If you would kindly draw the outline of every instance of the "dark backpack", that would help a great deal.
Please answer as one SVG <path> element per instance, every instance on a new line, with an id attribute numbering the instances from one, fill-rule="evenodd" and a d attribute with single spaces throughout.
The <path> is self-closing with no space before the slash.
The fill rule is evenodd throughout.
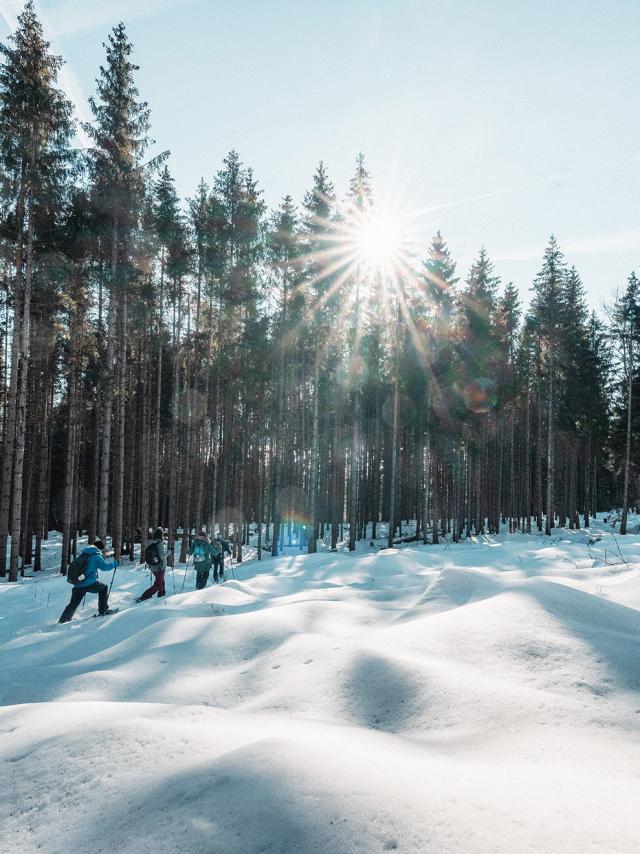
<path id="1" fill-rule="evenodd" d="M 86 576 L 86 569 L 92 554 L 90 553 L 83 552 L 75 558 L 70 564 L 67 571 L 67 582 L 75 585 L 85 580 Z"/>
<path id="2" fill-rule="evenodd" d="M 150 566 L 159 566 L 162 562 L 157 542 L 150 542 L 145 549 L 145 563 Z"/>
<path id="3" fill-rule="evenodd" d="M 212 543 L 212 548 L 213 556 L 217 558 L 221 556 L 223 552 L 222 543 L 218 540 L 214 540 Z"/>

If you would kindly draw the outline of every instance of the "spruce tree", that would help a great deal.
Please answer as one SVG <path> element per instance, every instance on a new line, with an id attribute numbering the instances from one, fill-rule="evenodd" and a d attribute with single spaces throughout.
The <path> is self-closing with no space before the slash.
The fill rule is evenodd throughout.
<path id="1" fill-rule="evenodd" d="M 547 446 L 546 451 L 546 518 L 545 531 L 548 536 L 554 526 L 555 500 L 554 488 L 555 472 L 555 424 L 557 405 L 557 392 L 563 360 L 560 348 L 562 343 L 562 321 L 565 315 L 565 305 L 564 301 L 567 271 L 563 255 L 553 234 L 544 254 L 542 267 L 534 282 L 531 312 L 537 329 L 540 346 L 539 358 L 541 376 L 546 375 Z M 543 389 L 541 385 L 538 390 L 539 420 L 542 414 Z M 542 449 L 539 444 L 537 456 L 542 457 Z"/>
<path id="2" fill-rule="evenodd" d="M 620 534 L 626 534 L 628 514 L 632 448 L 633 422 L 634 388 L 638 370 L 638 355 L 640 348 L 640 283 L 634 271 L 629 276 L 625 290 L 617 299 L 610 313 L 611 318 L 610 333 L 618 358 L 618 363 L 622 370 L 623 384 L 621 391 L 624 415 L 623 487 L 622 494 L 622 514 L 620 528 Z"/>
<path id="3" fill-rule="evenodd" d="M 302 211 L 302 232 L 301 239 L 304 252 L 302 259 L 302 284 L 304 288 L 310 353 L 313 363 L 313 400 L 309 490 L 309 516 L 311 531 L 308 543 L 309 553 L 315 552 L 321 524 L 320 513 L 326 512 L 320 500 L 321 473 L 320 468 L 321 443 L 328 448 L 328 436 L 321 436 L 321 414 L 326 428 L 328 421 L 326 415 L 329 407 L 328 394 L 329 385 L 327 352 L 332 341 L 331 328 L 330 297 L 335 270 L 333 259 L 334 242 L 333 225 L 335 201 L 334 184 L 329 180 L 324 163 L 320 162 L 313 178 L 313 188 L 304 195 Z"/>
<path id="4" fill-rule="evenodd" d="M 133 78 L 138 68 L 130 59 L 134 47 L 128 39 L 124 25 L 120 23 L 111 32 L 105 45 L 106 61 L 96 82 L 97 97 L 88 99 L 95 121 L 85 124 L 85 130 L 94 144 L 88 152 L 88 166 L 91 183 L 91 197 L 100 226 L 100 260 L 108 274 L 109 306 L 102 392 L 104 407 L 102 420 L 100 476 L 98 499 L 98 533 L 104 538 L 107 532 L 111 473 L 112 437 L 112 419 L 119 439 L 124 435 L 124 426 L 121 422 L 122 406 L 113 409 L 115 392 L 120 400 L 124 392 L 122 378 L 116 372 L 116 353 L 120 342 L 119 371 L 124 369 L 126 341 L 127 289 L 134 238 L 144 193 L 145 173 L 143 158 L 151 142 L 149 138 L 150 114 L 147 104 L 141 100 Z M 115 556 L 120 557 L 123 507 L 116 498 L 111 514 Z M 114 479 L 116 493 L 121 494 L 123 474 L 122 454 L 118 453 L 118 468 Z"/>
<path id="5" fill-rule="evenodd" d="M 12 234 L 14 287 L 11 368 L 7 396 L 0 502 L 0 575 L 6 574 L 6 544 L 9 530 L 12 536 L 9 577 L 15 582 L 18 574 L 18 556 L 22 525 L 23 476 L 27 414 L 28 369 L 31 334 L 31 302 L 34 272 L 37 261 L 33 251 L 39 236 L 38 211 L 45 209 L 51 212 L 62 205 L 68 186 L 73 157 L 71 142 L 73 133 L 72 106 L 56 85 L 63 59 L 51 54 L 32 1 L 28 0 L 8 44 L 0 44 L 0 162 L 8 196 L 6 209 Z M 51 225 L 49 216 L 40 221 L 40 226 Z"/>

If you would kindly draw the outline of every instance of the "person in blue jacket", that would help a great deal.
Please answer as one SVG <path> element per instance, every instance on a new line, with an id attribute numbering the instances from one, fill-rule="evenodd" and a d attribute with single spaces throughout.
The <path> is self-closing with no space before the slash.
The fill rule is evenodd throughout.
<path id="1" fill-rule="evenodd" d="M 119 565 L 118 561 L 106 562 L 101 553 L 104 549 L 104 543 L 98 538 L 93 544 L 84 549 L 83 554 L 88 555 L 88 561 L 84 572 L 85 578 L 73 587 L 70 601 L 59 619 L 59 623 L 66 623 L 72 619 L 77 608 L 87 593 L 98 593 L 98 609 L 101 616 L 107 615 L 115 612 L 108 608 L 108 601 L 109 589 L 106 584 L 98 581 L 98 571 L 111 571 Z"/>

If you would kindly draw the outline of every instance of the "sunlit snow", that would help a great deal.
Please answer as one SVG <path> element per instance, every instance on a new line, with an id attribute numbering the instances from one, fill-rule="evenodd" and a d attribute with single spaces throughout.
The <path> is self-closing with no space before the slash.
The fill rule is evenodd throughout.
<path id="1" fill-rule="evenodd" d="M 148 582 L 143 569 L 118 569 L 111 604 L 121 612 L 104 620 L 94 619 L 94 596 L 67 626 L 56 623 L 70 592 L 69 584 L 54 574 L 0 586 L 0 849 L 7 852 L 294 852 L 510 852 L 636 852 L 640 823 L 640 534 L 616 539 L 609 532 L 593 544 L 584 533 L 559 532 L 557 537 L 511 535 L 459 545 L 413 546 L 391 551 L 364 546 L 356 553 L 289 554 L 236 568 L 236 579 L 195 593 L 192 574 L 177 594 L 168 573 L 168 599 L 132 603 Z M 184 576 L 181 568 L 174 579 L 178 592 Z M 48 545 L 53 564 L 58 544 Z"/>

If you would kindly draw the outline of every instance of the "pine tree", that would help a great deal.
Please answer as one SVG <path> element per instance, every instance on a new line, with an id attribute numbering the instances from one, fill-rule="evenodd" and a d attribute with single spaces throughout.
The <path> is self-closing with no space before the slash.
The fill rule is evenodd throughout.
<path id="1" fill-rule="evenodd" d="M 51 209 L 62 204 L 67 191 L 73 157 L 70 145 L 73 132 L 72 107 L 56 85 L 63 59 L 51 54 L 32 2 L 28 0 L 8 44 L 0 44 L 0 161 L 9 189 L 8 212 L 12 229 L 14 290 L 13 334 L 4 437 L 0 510 L 0 575 L 6 574 L 6 544 L 9 530 L 12 534 L 9 576 L 15 582 L 18 574 L 18 554 L 22 528 L 23 476 L 27 415 L 27 400 L 32 290 L 35 264 L 34 247 L 38 239 L 38 209 Z"/>
<path id="2" fill-rule="evenodd" d="M 454 393 L 457 368 L 454 349 L 455 337 L 454 317 L 455 305 L 456 265 L 439 230 L 432 240 L 427 259 L 423 262 L 418 279 L 428 310 L 426 357 L 430 375 L 427 423 L 427 452 L 430 482 L 425 489 L 431 498 L 431 513 L 433 517 L 432 536 L 433 544 L 439 541 L 438 529 L 442 504 L 440 470 L 448 426 L 454 418 Z"/>
<path id="3" fill-rule="evenodd" d="M 510 281 L 498 301 L 495 325 L 498 344 L 497 383 L 499 407 L 508 411 L 509 450 L 508 463 L 507 512 L 511 532 L 515 527 L 515 520 L 518 515 L 517 502 L 516 469 L 516 437 L 515 433 L 518 401 L 522 404 L 521 396 L 526 394 L 525 455 L 525 463 L 523 475 L 526 483 L 525 489 L 527 497 L 530 489 L 529 451 L 528 444 L 528 428 L 529 386 L 520 382 L 522 372 L 519 368 L 518 336 L 521 312 L 518 291 Z M 527 518 L 530 527 L 530 517 L 527 511 Z"/>
<path id="4" fill-rule="evenodd" d="M 106 65 L 101 67 L 97 82 L 97 97 L 88 99 L 95 121 L 84 126 L 94 145 L 89 152 L 89 171 L 91 179 L 91 199 L 101 226 L 100 243 L 100 260 L 108 272 L 109 304 L 105 359 L 101 395 L 105 407 L 102 422 L 100 476 L 98 500 L 98 531 L 103 538 L 107 534 L 112 453 L 116 450 L 117 470 L 113 479 L 116 495 L 110 516 L 115 557 L 120 557 L 123 518 L 122 495 L 124 471 L 123 445 L 124 427 L 122 422 L 126 360 L 126 344 L 127 290 L 134 236 L 144 194 L 145 173 L 142 159 L 150 143 L 147 134 L 150 126 L 148 105 L 141 101 L 133 79 L 138 68 L 130 59 L 133 49 L 122 23 L 114 28 L 106 44 Z M 112 446 L 112 420 L 115 424 L 118 448 Z M 116 373 L 116 353 L 119 348 L 120 352 Z M 119 403 L 114 410 L 114 396 Z"/>
<path id="5" fill-rule="evenodd" d="M 554 489 L 555 469 L 555 423 L 557 404 L 557 389 L 562 358 L 559 351 L 561 340 L 562 318 L 564 314 L 564 294 L 567 272 L 563 255 L 553 234 L 545 251 L 541 269 L 534 282 L 531 310 L 538 332 L 540 344 L 540 370 L 546 374 L 547 439 L 547 483 L 545 507 L 546 511 L 545 533 L 549 535 L 554 525 L 555 503 Z M 541 418 L 543 394 L 541 386 L 538 391 L 538 411 Z M 538 446 L 538 454 L 541 458 L 542 449 Z"/>
<path id="6" fill-rule="evenodd" d="M 622 516 L 620 527 L 620 534 L 626 534 L 628 514 L 633 424 L 634 383 L 638 367 L 638 355 L 640 343 L 640 282 L 633 271 L 629 276 L 625 291 L 616 301 L 610 313 L 611 320 L 610 333 L 617 352 L 624 380 L 624 385 L 622 394 L 625 406 L 625 433 L 623 467 Z"/>
<path id="7" fill-rule="evenodd" d="M 327 350 L 331 340 L 331 321 L 327 295 L 331 293 L 334 270 L 332 249 L 335 237 L 332 233 L 335 201 L 335 189 L 327 174 L 324 164 L 320 162 L 313 179 L 313 189 L 304 195 L 301 243 L 303 247 L 302 268 L 302 285 L 305 289 L 305 299 L 309 333 L 308 344 L 313 362 L 313 402 L 309 489 L 309 518 L 311 530 L 307 548 L 311 554 L 316 551 L 320 530 L 320 513 L 325 511 L 325 505 L 320 500 L 321 475 L 320 468 L 321 442 L 328 447 L 328 437 L 321 437 L 321 411 L 325 414 L 328 408 L 327 391 L 329 383 L 326 367 Z"/>
<path id="8" fill-rule="evenodd" d="M 179 410 L 181 403 L 181 340 L 183 328 L 184 292 L 184 278 L 188 271 L 190 258 L 185 224 L 173 178 L 165 165 L 155 187 L 155 204 L 154 208 L 156 235 L 161 248 L 160 306 L 164 301 L 164 291 L 167 286 L 171 313 L 171 364 L 172 370 L 170 416 L 170 436 L 167 456 L 163 467 L 168 476 L 167 522 L 169 530 L 168 546 L 171 562 L 173 558 L 174 537 L 177 525 L 178 500 L 177 491 L 179 460 Z M 157 479 L 161 467 L 159 458 L 160 402 L 162 390 L 162 343 L 160 339 L 159 343 L 156 409 L 156 443 L 154 463 L 157 467 L 153 472 Z M 183 553 L 181 560 L 186 560 L 186 537 L 182 539 Z M 169 283 L 165 285 L 165 276 Z"/>

